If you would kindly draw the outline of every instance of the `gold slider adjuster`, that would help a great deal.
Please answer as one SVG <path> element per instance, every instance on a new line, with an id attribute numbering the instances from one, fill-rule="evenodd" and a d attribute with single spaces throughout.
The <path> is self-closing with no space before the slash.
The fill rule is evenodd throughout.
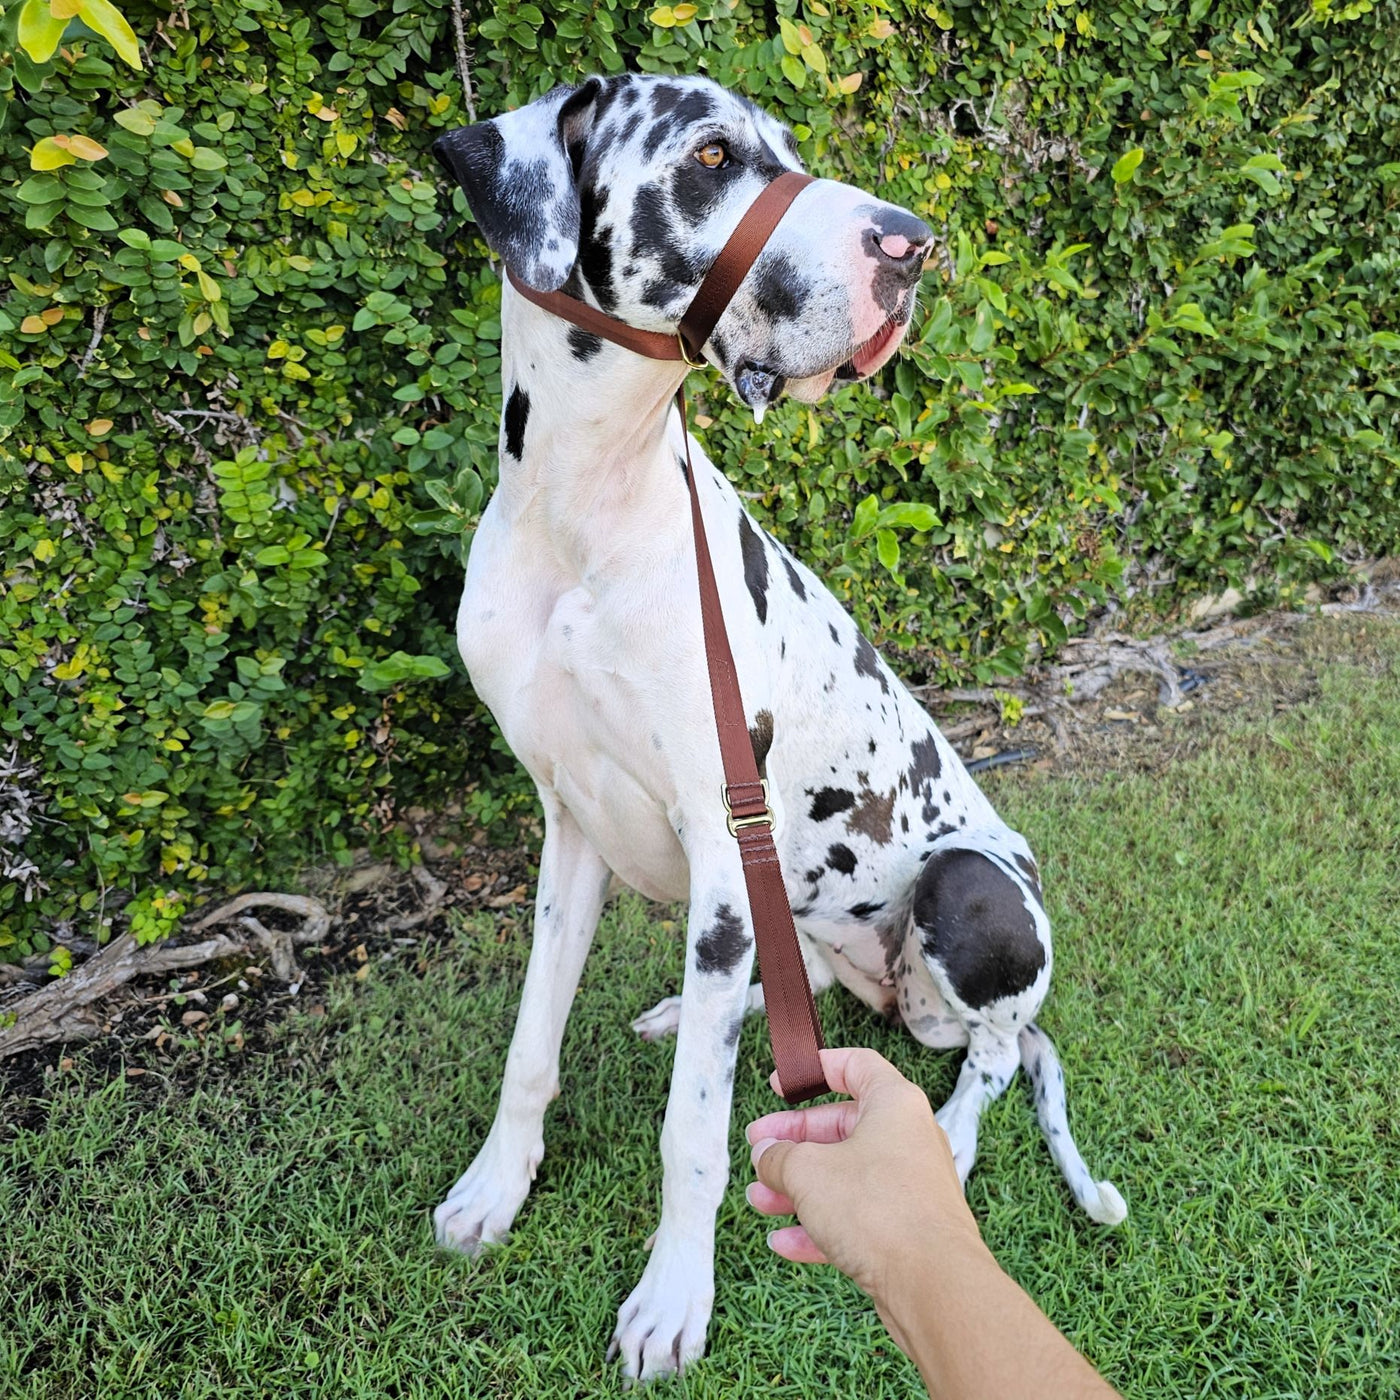
<path id="1" fill-rule="evenodd" d="M 676 339 L 682 361 L 691 369 L 703 369 L 706 363 L 703 358 L 697 361 L 690 359 L 683 336 L 678 329 Z"/>
<path id="2" fill-rule="evenodd" d="M 764 800 L 764 812 L 747 816 L 734 817 L 729 797 L 728 784 L 722 784 L 721 792 L 726 814 L 726 823 L 730 834 L 737 838 L 741 830 L 763 825 L 767 825 L 770 830 L 775 830 L 776 822 L 769 800 L 769 792 L 767 779 L 760 779 Z"/>

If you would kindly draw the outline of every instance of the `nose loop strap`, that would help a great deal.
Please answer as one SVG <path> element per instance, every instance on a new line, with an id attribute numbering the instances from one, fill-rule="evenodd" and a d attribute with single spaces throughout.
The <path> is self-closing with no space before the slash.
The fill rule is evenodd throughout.
<path id="1" fill-rule="evenodd" d="M 703 281 L 680 323 L 678 334 L 686 362 L 691 364 L 703 358 L 703 351 L 717 323 L 767 242 L 801 190 L 815 181 L 804 172 L 788 171 L 769 183 L 746 212 Z"/>

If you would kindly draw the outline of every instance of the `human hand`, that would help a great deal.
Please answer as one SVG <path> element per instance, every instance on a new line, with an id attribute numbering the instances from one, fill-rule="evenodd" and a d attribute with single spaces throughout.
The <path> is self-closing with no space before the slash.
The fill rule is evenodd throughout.
<path id="1" fill-rule="evenodd" d="M 822 1063 L 830 1088 L 853 1096 L 847 1101 L 769 1114 L 751 1123 L 746 1131 L 758 1180 L 747 1189 L 748 1202 L 764 1215 L 796 1214 L 801 1223 L 772 1231 L 768 1241 L 776 1253 L 794 1262 L 833 1263 L 881 1305 L 892 1274 L 916 1252 L 925 1261 L 931 1240 L 947 1230 L 979 1241 L 976 1225 L 966 1205 L 946 1136 L 935 1120 L 926 1095 L 875 1051 L 858 1048 L 821 1051 Z"/>

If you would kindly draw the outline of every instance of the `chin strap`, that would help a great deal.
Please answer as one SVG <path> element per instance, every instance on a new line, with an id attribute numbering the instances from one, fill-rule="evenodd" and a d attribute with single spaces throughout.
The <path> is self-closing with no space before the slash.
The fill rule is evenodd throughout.
<path id="1" fill-rule="evenodd" d="M 728 829 L 738 843 L 755 935 L 772 1048 L 781 1094 L 790 1103 L 800 1103 L 829 1091 L 819 1057 L 823 1039 L 785 887 L 773 834 L 774 820 L 765 779 L 759 778 L 704 528 L 690 452 L 684 385 L 676 392 L 682 419 L 708 675 L 725 781 L 721 792 Z M 704 349 L 717 323 L 786 211 L 812 176 L 789 171 L 770 183 L 750 206 L 702 282 L 674 336 L 636 329 L 563 292 L 537 292 L 508 270 L 511 285 L 530 302 L 590 333 L 647 358 L 702 367 Z"/>

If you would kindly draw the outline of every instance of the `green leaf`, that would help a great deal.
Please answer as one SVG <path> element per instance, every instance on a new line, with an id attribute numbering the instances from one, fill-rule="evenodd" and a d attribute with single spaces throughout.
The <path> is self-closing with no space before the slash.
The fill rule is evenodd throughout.
<path id="1" fill-rule="evenodd" d="M 387 658 L 367 664 L 358 678 L 359 686 L 366 691 L 377 692 L 389 689 L 401 681 L 441 678 L 450 674 L 450 668 L 437 657 L 430 655 L 411 655 L 397 650 Z"/>
<path id="2" fill-rule="evenodd" d="M 1120 157 L 1115 163 L 1111 171 L 1111 177 L 1115 184 L 1123 184 L 1130 180 L 1144 159 L 1144 148 L 1133 148 Z"/>
<path id="3" fill-rule="evenodd" d="M 868 536 L 875 527 L 878 514 L 878 502 L 876 496 L 872 494 L 862 500 L 857 506 L 854 512 L 851 530 L 851 538 L 857 541 Z"/>
<path id="4" fill-rule="evenodd" d="M 879 512 L 877 523 L 880 527 L 891 528 L 908 528 L 921 532 L 928 532 L 939 526 L 941 521 L 932 507 L 923 503 L 903 502 L 890 505 Z"/>
<path id="5" fill-rule="evenodd" d="M 878 558 L 883 566 L 892 574 L 897 570 L 900 557 L 900 547 L 896 536 L 888 529 L 877 529 L 876 534 L 876 545 Z"/>

